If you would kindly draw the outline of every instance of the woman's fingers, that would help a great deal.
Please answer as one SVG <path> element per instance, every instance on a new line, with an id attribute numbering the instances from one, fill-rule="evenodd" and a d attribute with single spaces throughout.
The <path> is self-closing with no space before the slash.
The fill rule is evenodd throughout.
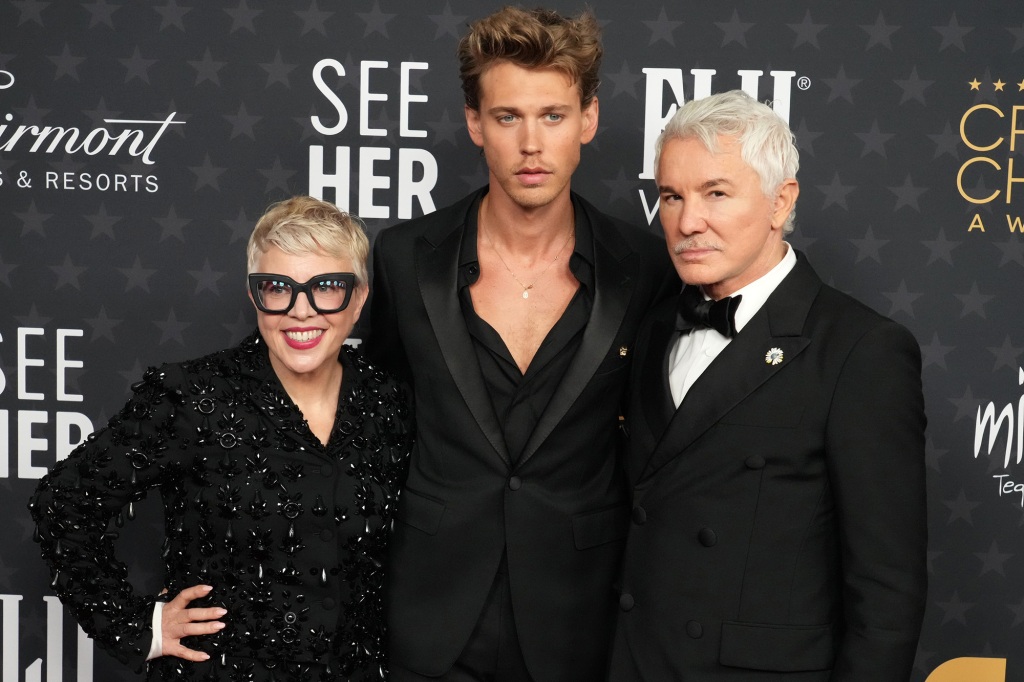
<path id="1" fill-rule="evenodd" d="M 185 589 L 164 605 L 162 615 L 163 643 L 161 651 L 163 656 L 173 656 L 195 662 L 209 660 L 208 654 L 181 645 L 180 640 L 185 637 L 207 635 L 215 633 L 223 629 L 226 625 L 217 619 L 227 614 L 226 609 L 219 607 L 187 608 L 193 600 L 207 596 L 213 588 L 206 585 L 197 585 Z"/>
<path id="2" fill-rule="evenodd" d="M 212 586 L 204 585 L 196 585 L 182 590 L 165 606 L 165 610 L 169 605 L 173 609 L 185 609 L 191 601 L 204 597 L 212 590 Z"/>

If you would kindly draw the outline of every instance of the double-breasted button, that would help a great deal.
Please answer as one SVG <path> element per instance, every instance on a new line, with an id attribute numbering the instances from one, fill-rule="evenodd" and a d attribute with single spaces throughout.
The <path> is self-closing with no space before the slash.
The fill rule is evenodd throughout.
<path id="1" fill-rule="evenodd" d="M 717 544 L 717 535 L 712 529 L 705 527 L 698 532 L 698 539 L 701 544 L 706 547 L 711 547 Z"/>
<path id="2" fill-rule="evenodd" d="M 632 520 L 638 525 L 642 525 L 646 522 L 647 518 L 646 510 L 640 505 L 633 506 L 632 515 Z"/>
<path id="3" fill-rule="evenodd" d="M 323 477 L 331 477 L 334 472 L 334 467 L 330 464 L 325 464 L 320 467 L 320 472 Z"/>
<path id="4" fill-rule="evenodd" d="M 627 612 L 631 610 L 635 605 L 635 601 L 632 595 L 628 593 L 623 593 L 620 597 L 619 604 L 621 611 Z"/>
<path id="5" fill-rule="evenodd" d="M 297 618 L 296 613 L 289 611 L 284 614 L 283 619 L 285 623 L 292 624 L 296 622 Z"/>
<path id="6" fill-rule="evenodd" d="M 703 633 L 703 628 L 701 624 L 695 620 L 691 620 L 686 623 L 685 629 L 688 636 L 694 639 L 702 638 Z"/>
<path id="7" fill-rule="evenodd" d="M 766 462 L 764 457 L 760 455 L 752 455 L 745 460 L 745 464 L 747 468 L 754 470 L 758 470 L 764 468 Z"/>
<path id="8" fill-rule="evenodd" d="M 336 600 L 330 597 L 328 597 L 322 600 L 322 605 L 324 609 L 329 610 L 333 610 L 336 606 Z"/>
<path id="9" fill-rule="evenodd" d="M 508 488 L 513 491 L 516 491 L 520 489 L 522 485 L 522 481 L 520 477 L 516 476 L 512 476 L 508 482 Z"/>

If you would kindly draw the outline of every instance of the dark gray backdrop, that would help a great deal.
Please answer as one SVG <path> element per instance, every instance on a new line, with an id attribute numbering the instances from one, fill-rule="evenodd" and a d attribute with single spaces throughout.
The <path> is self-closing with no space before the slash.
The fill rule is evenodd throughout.
<path id="1" fill-rule="evenodd" d="M 329 185 L 324 197 L 365 216 L 371 236 L 405 216 L 450 203 L 487 180 L 481 158 L 465 133 L 454 48 L 467 22 L 502 3 L 464 0 L 410 4 L 392 0 L 264 2 L 258 0 L 56 1 L 0 0 L 0 515 L 1 682 L 85 680 L 137 679 L 104 655 L 78 643 L 75 627 L 53 603 L 24 505 L 42 470 L 122 405 L 129 387 L 148 365 L 195 356 L 235 343 L 255 324 L 244 290 L 244 244 L 255 219 L 269 202 Z M 1024 7 L 1004 1 L 905 3 L 760 2 L 674 3 L 593 1 L 605 34 L 600 133 L 585 152 L 573 187 L 608 211 L 655 232 L 647 217 L 657 194 L 644 172 L 644 146 L 672 102 L 744 85 L 790 118 L 802 153 L 798 226 L 792 241 L 830 282 L 911 328 L 922 345 L 929 425 L 930 597 L 914 680 L 923 680 L 947 660 L 967 657 L 1007 659 L 1006 679 L 1024 680 L 1024 574 L 1018 537 L 1024 524 L 1024 388 L 1024 317 L 1020 305 L 1024 249 Z M 122 529 L 121 551 L 142 587 L 158 590 L 160 515 L 152 499 Z M 983 681 L 980 661 L 959 678 Z M 577 2 L 550 2 L 564 13 L 581 9 Z"/>

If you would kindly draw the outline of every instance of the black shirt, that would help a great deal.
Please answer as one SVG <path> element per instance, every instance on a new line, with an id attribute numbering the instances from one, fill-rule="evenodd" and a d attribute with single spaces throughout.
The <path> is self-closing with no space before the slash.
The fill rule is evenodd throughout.
<path id="1" fill-rule="evenodd" d="M 473 342 L 478 363 L 496 415 L 501 425 L 507 449 L 513 462 L 517 461 L 538 421 L 579 348 L 592 309 L 594 293 L 594 248 L 592 230 L 585 212 L 574 203 L 575 223 L 575 247 L 569 259 L 570 270 L 580 285 L 562 315 L 546 336 L 526 371 L 522 373 L 501 337 L 474 309 L 469 287 L 478 280 L 480 272 L 477 247 L 479 199 L 470 210 L 460 249 L 458 280 L 459 297 L 464 319 Z"/>

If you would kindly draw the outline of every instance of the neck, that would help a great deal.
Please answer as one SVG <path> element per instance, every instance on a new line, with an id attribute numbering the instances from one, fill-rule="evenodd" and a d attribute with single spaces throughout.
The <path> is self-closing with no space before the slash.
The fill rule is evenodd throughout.
<path id="1" fill-rule="evenodd" d="M 528 254 L 543 251 L 555 244 L 561 245 L 567 233 L 574 229 L 574 209 L 568 194 L 549 204 L 537 207 L 523 207 L 508 199 L 489 193 L 483 198 L 478 216 L 478 230 L 485 230 L 490 241 L 499 245 L 505 252 L 513 254 Z"/>
<path id="2" fill-rule="evenodd" d="M 328 362 L 313 372 L 297 374 L 278 364 L 272 355 L 270 361 L 277 377 L 285 391 L 294 403 L 301 408 L 306 405 L 325 402 L 330 402 L 336 400 L 341 383 L 343 372 L 343 368 L 340 362 Z"/>

